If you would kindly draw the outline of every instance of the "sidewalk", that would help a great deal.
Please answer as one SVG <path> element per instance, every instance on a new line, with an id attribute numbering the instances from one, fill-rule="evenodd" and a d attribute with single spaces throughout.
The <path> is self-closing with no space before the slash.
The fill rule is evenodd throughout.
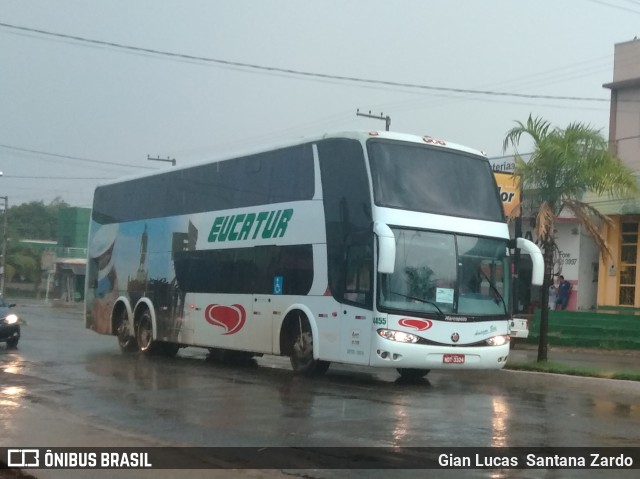
<path id="1" fill-rule="evenodd" d="M 84 313 L 84 302 L 69 302 L 57 299 L 50 299 L 46 302 L 44 299 L 28 298 L 9 298 L 8 302 L 16 304 L 16 308 L 26 307 L 45 308 L 49 308 L 72 311 L 82 313 Z"/>
<path id="2" fill-rule="evenodd" d="M 574 367 L 597 369 L 604 371 L 640 371 L 640 350 L 607 350 L 587 348 L 579 348 L 560 346 L 555 346 L 550 345 L 548 351 L 548 361 Z M 537 345 L 521 343 L 516 343 L 515 348 L 511 350 L 508 363 L 520 363 L 535 362 L 537 358 L 538 349 Z"/>
<path id="3" fill-rule="evenodd" d="M 10 424 L 14 422 L 10 437 L 0 436 L 0 446 L 10 448 L 19 445 L 23 447 L 27 446 L 44 447 L 43 445 L 54 444 L 56 448 L 67 447 L 78 450 L 79 440 L 85 448 L 133 448 L 138 451 L 148 447 L 159 447 L 173 445 L 164 443 L 160 438 L 156 440 L 145 436 L 109 427 L 93 421 L 90 417 L 84 418 L 69 411 L 56 411 L 54 415 L 49 407 L 37 402 L 29 402 L 28 406 L 17 408 L 13 413 Z M 42 469 L 6 470 L 0 469 L 0 479 L 69 479 L 73 478 L 84 479 L 90 477 L 94 479 L 155 479 L 166 477 L 185 479 L 225 479 L 230 478 L 257 479 L 286 479 L 292 475 L 276 470 L 228 469 L 199 469 L 177 470 L 151 469 L 146 470 L 134 469 Z M 5 457 L 0 457 L 0 461 L 4 461 Z M 185 456 L 190 455 L 187 449 Z"/>

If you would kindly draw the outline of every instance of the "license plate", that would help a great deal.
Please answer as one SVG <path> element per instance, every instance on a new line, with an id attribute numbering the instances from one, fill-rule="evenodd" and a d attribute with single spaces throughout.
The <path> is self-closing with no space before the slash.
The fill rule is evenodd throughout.
<path id="1" fill-rule="evenodd" d="M 444 354 L 443 357 L 443 363 L 448 364 L 461 364 L 465 363 L 465 355 L 463 354 Z"/>

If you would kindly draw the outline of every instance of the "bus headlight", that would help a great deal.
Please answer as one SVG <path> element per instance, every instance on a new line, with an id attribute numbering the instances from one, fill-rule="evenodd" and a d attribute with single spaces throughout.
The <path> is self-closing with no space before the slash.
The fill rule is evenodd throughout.
<path id="1" fill-rule="evenodd" d="M 18 317 L 17 315 L 12 313 L 13 314 L 8 314 L 5 318 L 6 323 L 9 324 L 14 324 L 18 322 Z"/>
<path id="2" fill-rule="evenodd" d="M 493 337 L 486 340 L 486 344 L 489 346 L 501 346 L 509 342 L 511 338 L 507 335 L 499 335 Z"/>
<path id="3" fill-rule="evenodd" d="M 407 343 L 416 343 L 419 341 L 419 337 L 413 334 L 408 333 L 400 331 L 389 330 L 385 329 L 376 330 L 380 336 L 386 339 L 393 341 Z"/>

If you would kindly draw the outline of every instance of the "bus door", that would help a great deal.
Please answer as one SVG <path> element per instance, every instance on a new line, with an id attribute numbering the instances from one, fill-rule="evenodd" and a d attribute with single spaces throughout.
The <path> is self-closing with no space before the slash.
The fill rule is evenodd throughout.
<path id="1" fill-rule="evenodd" d="M 253 294 L 253 304 L 251 332 L 251 349 L 256 352 L 273 353 L 273 313 L 276 306 L 273 295 L 264 294 Z"/>
<path id="2" fill-rule="evenodd" d="M 349 363 L 369 364 L 371 345 L 371 335 L 373 316 L 372 311 L 367 310 L 349 305 L 341 304 L 341 340 L 342 360 Z"/>
<path id="3" fill-rule="evenodd" d="M 373 302 L 372 247 L 367 243 L 348 246 L 347 251 L 345 277 L 346 281 L 341 309 L 341 342 L 342 360 L 346 362 L 369 364 L 373 318 L 372 306 Z"/>
<path id="4" fill-rule="evenodd" d="M 274 311 L 279 308 L 280 301 L 277 300 L 284 294 L 283 287 L 283 276 L 279 269 L 281 250 L 274 245 L 252 247 L 254 270 L 252 276 L 252 335 L 252 343 L 254 351 L 273 353 L 273 323 Z"/>

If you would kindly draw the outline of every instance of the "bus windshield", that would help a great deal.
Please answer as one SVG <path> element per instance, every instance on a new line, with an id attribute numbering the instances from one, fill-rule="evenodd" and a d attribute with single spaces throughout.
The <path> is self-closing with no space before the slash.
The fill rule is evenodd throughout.
<path id="1" fill-rule="evenodd" d="M 375 204 L 380 206 L 491 221 L 504 221 L 503 209 L 490 165 L 486 160 L 481 157 L 440 147 L 395 141 L 376 139 L 367 142 L 373 183 Z"/>
<path id="2" fill-rule="evenodd" d="M 379 305 L 381 309 L 402 314 L 427 315 L 437 315 L 454 314 L 474 316 L 504 316 L 507 312 L 509 269 L 506 240 L 458 235 L 437 232 L 392 228 L 396 241 L 395 273 L 380 275 L 380 286 Z"/>

